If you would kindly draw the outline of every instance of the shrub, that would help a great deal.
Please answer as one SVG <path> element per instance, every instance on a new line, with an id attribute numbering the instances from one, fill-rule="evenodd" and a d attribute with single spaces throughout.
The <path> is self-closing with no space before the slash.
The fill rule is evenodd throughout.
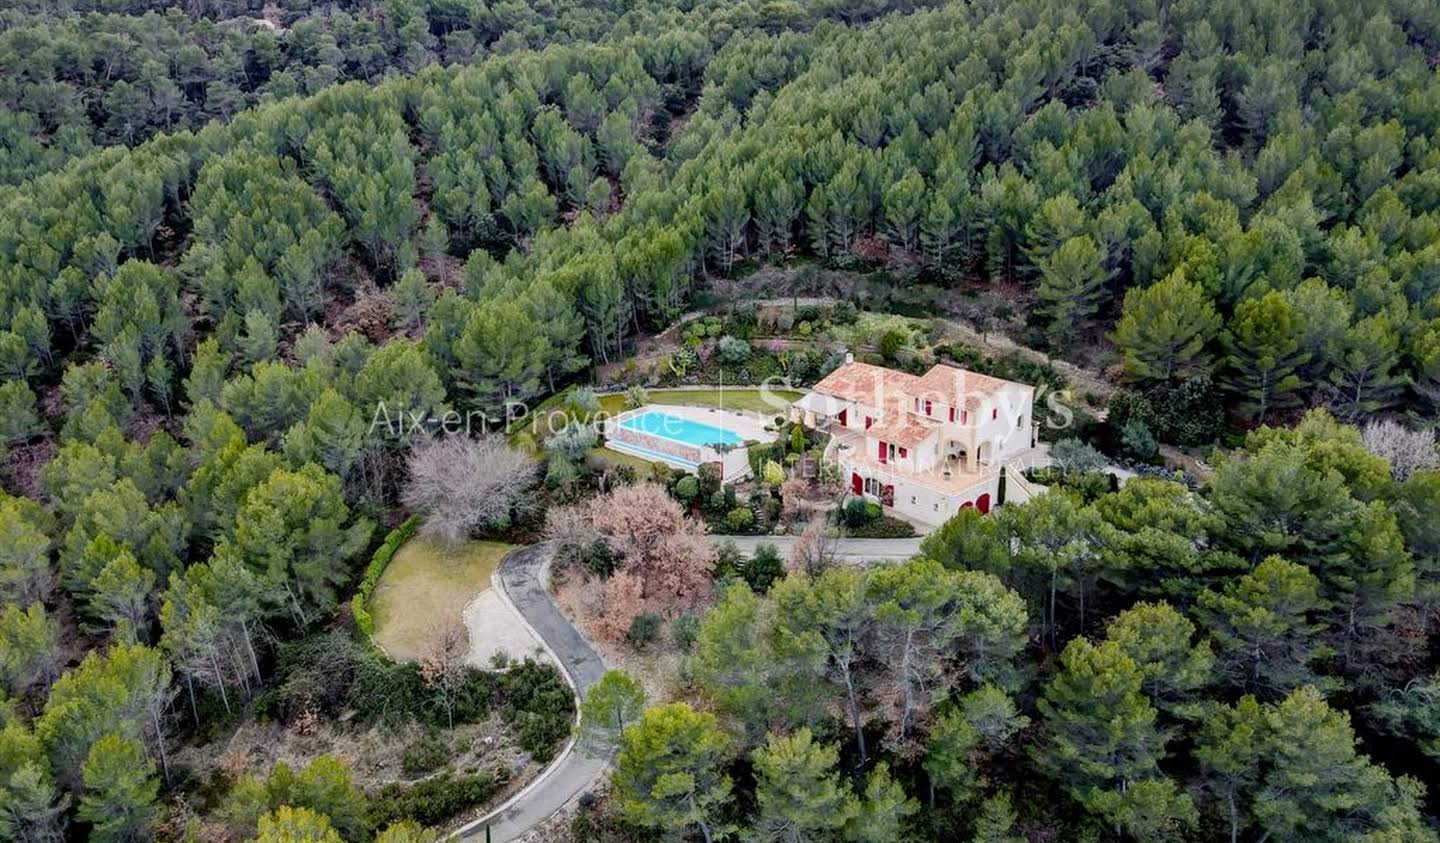
<path id="1" fill-rule="evenodd" d="M 634 409 L 645 405 L 648 401 L 648 396 L 645 389 L 637 384 L 628 388 L 625 394 L 625 403 L 627 408 Z"/>
<path id="2" fill-rule="evenodd" d="M 910 538 L 916 535 L 913 526 L 906 521 L 887 515 L 881 515 L 864 524 L 850 528 L 849 535 L 856 538 Z"/>
<path id="3" fill-rule="evenodd" d="M 630 644 L 637 649 L 644 649 L 658 639 L 661 625 L 661 617 L 652 613 L 644 613 L 633 617 L 627 636 Z"/>
<path id="4" fill-rule="evenodd" d="M 742 365 L 750 359 L 751 353 L 751 348 L 748 342 L 732 336 L 727 335 L 720 338 L 717 345 L 717 356 L 721 363 L 732 366 Z"/>
<path id="5" fill-rule="evenodd" d="M 503 769 L 476 775 L 456 775 L 447 772 L 410 786 L 391 784 L 384 786 L 369 801 L 369 819 L 371 827 L 382 828 L 410 819 L 423 826 L 437 826 L 462 813 L 486 802 L 509 777 Z"/>
<path id="6" fill-rule="evenodd" d="M 797 424 L 792 429 L 790 435 L 790 450 L 794 453 L 799 454 L 804 452 L 808 446 L 808 441 L 803 428 Z"/>
<path id="7" fill-rule="evenodd" d="M 740 534 L 748 533 L 754 528 L 755 516 L 753 510 L 748 507 L 736 507 L 728 512 L 725 517 L 725 526 L 730 532 Z"/>
<path id="8" fill-rule="evenodd" d="M 1038 484 L 1067 489 L 1080 495 L 1086 504 L 1091 503 L 1103 495 L 1118 489 L 1118 479 L 1111 473 L 1099 471 L 1077 472 L 1063 472 L 1053 466 L 1039 469 L 1032 469 L 1025 472 L 1026 478 Z"/>
<path id="9" fill-rule="evenodd" d="M 593 426 L 577 421 L 572 421 L 551 436 L 546 442 L 546 448 L 548 452 L 570 462 L 579 461 L 598 441 L 598 434 Z"/>
<path id="10" fill-rule="evenodd" d="M 414 535 L 420 523 L 420 516 L 411 515 L 386 537 L 373 555 L 351 604 L 352 614 L 359 629 L 367 636 L 374 634 L 374 624 L 368 610 L 368 602 L 379 579 L 399 548 Z"/>
<path id="11" fill-rule="evenodd" d="M 883 509 L 879 504 L 860 497 L 853 497 L 844 504 L 841 516 L 845 526 L 853 528 L 862 526 L 880 517 L 883 513 Z"/>
<path id="12" fill-rule="evenodd" d="M 852 325 L 858 320 L 859 314 L 858 307 L 851 301 L 847 299 L 836 303 L 832 316 L 833 321 L 837 324 L 844 325 Z"/>
<path id="13" fill-rule="evenodd" d="M 879 341 L 879 350 L 882 356 L 891 361 L 908 345 L 910 338 L 908 332 L 898 328 L 890 328 L 883 333 Z"/>
<path id="14" fill-rule="evenodd" d="M 548 761 L 571 731 L 575 714 L 575 700 L 571 689 L 554 667 L 528 658 L 500 675 L 501 692 L 505 695 L 504 715 L 517 730 L 520 745 L 540 764 Z"/>
<path id="15" fill-rule="evenodd" d="M 1052 462 L 1061 472 L 1085 472 L 1098 470 L 1107 464 L 1107 460 L 1101 452 L 1089 444 L 1073 438 L 1068 438 L 1056 442 L 1051 448 L 1049 454 Z"/>
<path id="16" fill-rule="evenodd" d="M 678 649 L 682 652 L 688 653 L 692 648 L 698 636 L 700 625 L 700 619 L 693 615 L 682 615 L 671 622 L 670 628 L 672 637 Z"/>
<path id="17" fill-rule="evenodd" d="M 608 542 L 602 537 L 591 545 L 588 552 L 582 560 L 586 568 L 593 574 L 603 579 L 610 577 L 614 572 L 617 563 L 616 555 Z"/>
<path id="18" fill-rule="evenodd" d="M 674 485 L 672 490 L 677 499 L 688 504 L 696 499 L 700 491 L 700 484 L 698 478 L 693 475 L 684 475 Z"/>
<path id="19" fill-rule="evenodd" d="M 754 554 L 749 558 L 741 569 L 741 576 L 755 593 L 767 593 L 773 584 L 785 575 L 785 568 L 777 548 L 773 543 L 766 542 L 758 545 Z"/>
<path id="20" fill-rule="evenodd" d="M 447 742 L 432 734 L 427 734 L 406 747 L 402 753 L 401 768 L 404 776 L 411 779 L 418 778 L 442 767 L 449 761 L 450 751 Z"/>
<path id="21" fill-rule="evenodd" d="M 1132 419 L 1123 426 L 1121 433 L 1121 454 L 1127 457 L 1145 463 L 1154 463 L 1158 461 L 1159 453 L 1158 445 L 1148 426 L 1141 419 Z"/>
<path id="22" fill-rule="evenodd" d="M 586 414 L 598 411 L 601 405 L 598 394 L 592 386 L 579 386 L 574 389 L 570 396 L 570 403 Z"/>

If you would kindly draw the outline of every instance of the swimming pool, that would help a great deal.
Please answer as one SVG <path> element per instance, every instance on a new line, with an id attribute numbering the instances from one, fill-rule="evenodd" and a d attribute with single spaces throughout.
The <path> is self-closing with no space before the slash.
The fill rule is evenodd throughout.
<path id="1" fill-rule="evenodd" d="M 648 411 L 625 420 L 621 424 L 622 428 L 696 447 L 719 445 L 741 445 L 744 440 L 737 432 L 659 411 Z"/>

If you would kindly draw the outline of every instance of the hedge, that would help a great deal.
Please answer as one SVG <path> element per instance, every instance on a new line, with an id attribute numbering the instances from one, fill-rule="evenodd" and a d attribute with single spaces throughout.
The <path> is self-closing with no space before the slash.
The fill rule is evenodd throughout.
<path id="1" fill-rule="evenodd" d="M 367 604 L 381 576 L 399 548 L 415 534 L 420 522 L 420 516 L 411 515 L 386 537 L 371 559 L 357 592 L 351 602 L 352 614 L 359 629 L 367 636 L 374 635 L 374 623 Z"/>

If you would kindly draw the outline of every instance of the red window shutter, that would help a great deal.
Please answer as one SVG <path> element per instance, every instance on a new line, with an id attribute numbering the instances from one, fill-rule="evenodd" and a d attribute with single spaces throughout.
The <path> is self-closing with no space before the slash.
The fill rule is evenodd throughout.
<path id="1" fill-rule="evenodd" d="M 873 418 L 869 416 L 866 416 L 864 426 L 868 430 L 873 424 Z"/>
<path id="2" fill-rule="evenodd" d="M 961 424 L 968 424 L 968 411 L 961 411 Z"/>
<path id="3" fill-rule="evenodd" d="M 887 463 L 887 443 L 883 441 L 879 441 L 878 446 L 878 461 L 882 464 Z"/>
<path id="4" fill-rule="evenodd" d="M 954 407 L 950 407 L 949 410 L 949 421 L 952 423 L 956 421 L 956 411 Z"/>
<path id="5" fill-rule="evenodd" d="M 992 408 L 992 420 L 998 419 L 998 408 Z"/>
<path id="6" fill-rule="evenodd" d="M 906 458 L 908 454 L 907 448 L 903 446 L 899 448 L 899 456 L 902 458 Z"/>
<path id="7" fill-rule="evenodd" d="M 932 402 L 926 399 L 925 404 L 925 414 L 928 416 L 932 415 Z"/>

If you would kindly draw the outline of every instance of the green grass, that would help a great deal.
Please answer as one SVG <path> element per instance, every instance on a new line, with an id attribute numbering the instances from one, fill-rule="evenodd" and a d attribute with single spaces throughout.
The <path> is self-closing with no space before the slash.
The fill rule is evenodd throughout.
<path id="1" fill-rule="evenodd" d="M 513 546 L 498 542 L 471 542 L 453 550 L 417 535 L 400 548 L 380 579 L 371 599 L 371 611 L 375 625 L 374 640 L 393 658 L 400 660 L 416 659 L 421 655 L 430 632 L 437 621 L 447 617 L 460 618 L 464 607 L 479 593 L 490 587 L 492 573 Z"/>
<path id="2" fill-rule="evenodd" d="M 697 406 L 702 407 L 722 407 L 728 409 L 754 411 L 770 416 L 785 415 L 785 408 L 775 406 L 765 401 L 761 389 L 740 387 L 732 388 L 718 388 L 688 390 L 674 389 L 647 389 L 647 403 Z M 624 394 L 601 396 L 601 407 L 609 413 L 618 413 L 627 409 Z M 797 400 L 805 394 L 800 391 L 773 389 L 770 394 L 788 402 Z"/>

